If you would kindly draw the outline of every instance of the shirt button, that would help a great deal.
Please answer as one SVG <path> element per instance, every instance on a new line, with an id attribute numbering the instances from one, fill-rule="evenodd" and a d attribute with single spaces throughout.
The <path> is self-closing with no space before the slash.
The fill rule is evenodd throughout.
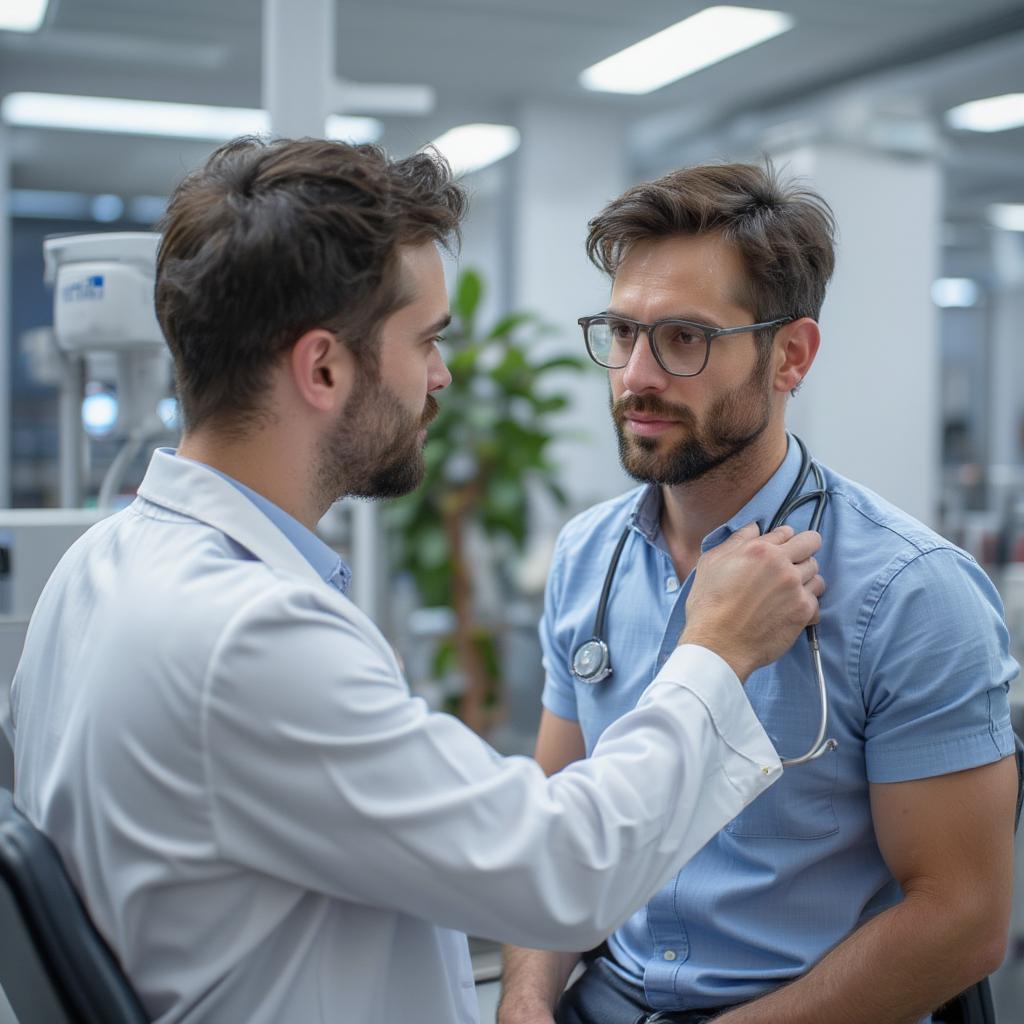
<path id="1" fill-rule="evenodd" d="M 674 961 L 677 956 L 676 952 L 672 950 L 666 950 L 663 955 L 664 960 L 669 961 Z"/>
<path id="2" fill-rule="evenodd" d="M 679 582 L 677 576 L 668 576 L 665 581 L 665 588 L 668 593 L 673 593 L 679 589 Z"/>

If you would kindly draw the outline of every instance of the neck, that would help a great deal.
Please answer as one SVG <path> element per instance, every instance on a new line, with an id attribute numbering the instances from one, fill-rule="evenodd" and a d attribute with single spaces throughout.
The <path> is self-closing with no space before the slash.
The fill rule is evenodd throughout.
<path id="1" fill-rule="evenodd" d="M 727 521 L 749 502 L 779 468 L 786 455 L 787 440 L 784 428 L 770 428 L 743 451 L 698 479 L 682 485 L 662 485 L 663 499 L 661 529 L 681 579 L 686 577 L 699 557 L 701 542 L 706 535 Z"/>
<path id="2" fill-rule="evenodd" d="M 176 454 L 201 462 L 228 475 L 271 501 L 312 531 L 326 510 L 320 508 L 314 496 L 311 481 L 304 472 L 310 462 L 294 435 L 288 436 L 288 431 L 276 430 L 255 431 L 245 438 L 228 440 L 214 431 L 200 430 L 184 434 Z"/>

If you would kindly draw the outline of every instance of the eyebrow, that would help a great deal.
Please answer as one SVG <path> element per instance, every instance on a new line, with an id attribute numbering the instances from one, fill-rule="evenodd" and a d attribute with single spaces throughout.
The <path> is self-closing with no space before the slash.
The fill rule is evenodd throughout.
<path id="1" fill-rule="evenodd" d="M 680 320 L 716 329 L 721 327 L 716 318 L 698 312 L 696 313 L 674 313 L 656 318 L 656 322 L 667 320 Z M 622 318 L 628 320 L 637 319 L 613 308 L 605 310 L 605 315 Z"/>
<path id="2" fill-rule="evenodd" d="M 421 333 L 421 337 L 428 337 L 434 335 L 443 330 L 451 324 L 452 317 L 449 311 L 437 321 Z"/>

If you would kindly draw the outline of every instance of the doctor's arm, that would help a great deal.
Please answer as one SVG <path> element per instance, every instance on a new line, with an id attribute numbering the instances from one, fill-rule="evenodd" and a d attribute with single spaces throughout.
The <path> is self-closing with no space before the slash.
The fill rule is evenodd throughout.
<path id="1" fill-rule="evenodd" d="M 716 1019 L 716 1024 L 817 1024 L 825 1020 L 840 1024 L 913 1024 L 1001 964 L 1005 951 L 1011 905 L 1014 814 L 1018 781 L 1013 756 L 978 768 L 916 781 L 871 785 L 871 804 L 878 844 L 888 866 L 905 893 L 903 901 L 869 921 L 832 950 L 805 976 L 785 987 Z"/>
<path id="2" fill-rule="evenodd" d="M 777 655 L 814 613 L 823 585 L 811 558 L 820 541 L 813 535 L 766 537 L 738 533 L 720 547 L 708 585 L 702 587 L 693 641 L 673 654 L 631 713 L 607 729 L 590 758 L 548 779 L 528 758 L 501 758 L 467 727 L 411 698 L 388 646 L 359 612 L 340 614 L 334 599 L 302 584 L 281 583 L 242 607 L 219 643 L 208 676 L 203 723 L 211 818 L 223 858 L 313 892 L 414 917 L 502 941 L 564 949 L 598 942 L 641 904 L 724 824 L 777 777 L 782 769 L 736 678 Z M 753 603 L 757 633 L 731 634 L 728 626 Z"/>

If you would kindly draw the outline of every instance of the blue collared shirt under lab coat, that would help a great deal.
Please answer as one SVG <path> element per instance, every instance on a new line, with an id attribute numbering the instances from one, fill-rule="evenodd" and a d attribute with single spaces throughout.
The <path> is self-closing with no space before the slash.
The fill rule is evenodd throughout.
<path id="1" fill-rule="evenodd" d="M 863 922 L 902 898 L 878 850 L 872 827 L 868 784 L 928 777 L 992 762 L 1014 751 L 1006 690 L 1016 673 L 997 593 L 975 560 L 884 500 L 822 467 L 830 497 L 822 527 L 823 547 L 817 556 L 827 583 L 819 634 L 831 706 L 829 733 L 840 747 L 816 761 L 788 769 L 779 783 L 740 814 L 609 941 L 612 954 L 626 976 L 643 985 L 653 1008 L 707 1007 L 743 1002 L 806 972 L 821 956 Z M 574 519 L 561 533 L 548 586 L 541 633 L 547 674 L 543 703 L 555 715 L 579 721 L 589 753 L 602 731 L 629 709 L 677 644 L 693 579 L 678 580 L 660 528 L 661 490 L 649 485 L 592 508 Z M 816 732 L 820 707 L 806 641 L 802 636 L 786 656 L 750 677 L 745 690 L 782 757 L 805 753 Z M 606 628 L 614 675 L 595 685 L 573 680 L 569 667 L 573 651 L 591 636 L 597 601 L 613 549 L 627 523 L 632 528 L 610 594 Z M 745 507 L 702 541 L 706 552 L 750 520 L 765 528 L 798 474 L 799 452 L 793 443 L 781 467 Z M 805 507 L 790 522 L 805 529 L 811 511 Z"/>
<path id="2" fill-rule="evenodd" d="M 270 500 L 227 474 L 205 463 L 198 463 L 227 481 L 248 498 L 274 523 L 310 564 L 322 579 L 344 593 L 348 592 L 352 577 L 350 568 L 337 553 L 305 526 Z"/>

